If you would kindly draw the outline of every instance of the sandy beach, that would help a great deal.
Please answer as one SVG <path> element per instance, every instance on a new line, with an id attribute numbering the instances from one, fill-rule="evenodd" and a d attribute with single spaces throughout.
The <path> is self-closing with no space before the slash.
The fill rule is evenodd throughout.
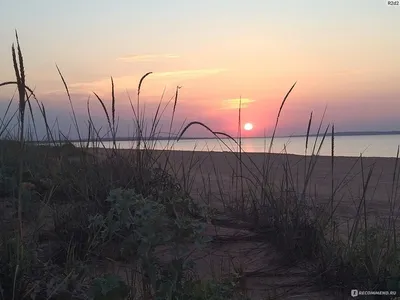
<path id="1" fill-rule="evenodd" d="M 360 158 L 350 157 L 335 157 L 333 167 L 333 181 L 335 193 L 334 198 L 334 204 L 339 202 L 338 213 L 342 216 L 351 217 L 355 212 L 363 193 L 363 187 L 371 168 L 372 172 L 365 195 L 367 206 L 370 213 L 387 214 L 389 207 L 388 203 L 392 190 L 393 174 L 396 162 L 396 158 L 362 158 L 362 164 Z M 235 153 L 207 152 L 194 152 L 173 151 L 161 154 L 162 162 L 167 155 L 171 163 L 172 171 L 180 175 L 182 180 L 183 171 L 182 164 L 187 168 L 192 165 L 191 174 L 193 178 L 193 192 L 200 198 L 207 182 L 211 194 L 219 194 L 219 188 L 217 182 L 223 187 L 225 193 L 234 192 L 235 184 L 231 178 L 241 172 L 237 164 L 238 159 Z M 297 192 L 302 192 L 305 180 L 304 171 L 312 157 L 286 154 L 275 154 L 247 153 L 242 155 L 242 171 L 243 177 L 253 181 L 256 176 L 261 177 L 260 172 L 268 155 L 270 156 L 270 167 L 271 181 L 279 188 L 283 178 L 285 181 L 285 169 L 290 171 L 292 178 L 288 180 Z M 316 158 L 315 166 L 311 175 L 307 192 L 308 198 L 316 203 L 325 203 L 330 201 L 332 193 L 332 164 L 331 157 L 320 156 Z M 211 206 L 219 204 L 210 202 Z"/>
<path id="2" fill-rule="evenodd" d="M 250 189 L 259 188 L 257 181 L 262 178 L 262 170 L 269 156 L 270 183 L 275 185 L 276 192 L 280 191 L 282 183 L 288 181 L 288 188 L 299 195 L 303 190 L 305 178 L 305 169 L 309 167 L 311 156 L 306 157 L 297 155 L 283 154 L 242 153 L 242 167 L 240 167 L 237 153 L 218 152 L 160 151 L 152 151 L 161 167 L 168 159 L 169 172 L 177 177 L 181 184 L 190 190 L 193 198 L 200 202 L 205 202 L 216 209 L 223 210 L 222 199 L 232 199 L 239 197 L 241 182 L 238 176 L 241 172 L 244 185 L 248 184 Z M 396 158 L 387 158 L 369 157 L 360 159 L 355 157 L 335 157 L 333 166 L 334 206 L 337 206 L 335 216 L 344 221 L 353 219 L 363 196 L 365 182 L 371 169 L 372 171 L 365 194 L 367 215 L 384 217 L 390 214 L 389 200 L 392 194 L 393 173 L 395 168 Z M 308 188 L 306 192 L 307 201 L 313 206 L 320 206 L 331 202 L 332 196 L 332 158 L 325 156 L 314 157 L 316 163 L 309 179 Z M 118 150 L 122 153 L 130 154 L 133 150 Z M 396 195 L 394 205 L 396 215 L 398 208 Z M 287 178 L 287 173 L 292 175 Z"/>

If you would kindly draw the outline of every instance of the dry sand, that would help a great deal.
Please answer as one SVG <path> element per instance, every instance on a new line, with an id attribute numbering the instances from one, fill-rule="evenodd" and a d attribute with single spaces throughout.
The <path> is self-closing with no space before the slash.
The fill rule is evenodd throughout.
<path id="1" fill-rule="evenodd" d="M 365 195 L 368 212 L 372 215 L 389 215 L 389 201 L 392 190 L 392 181 L 396 158 L 362 158 L 362 165 L 360 158 L 348 157 L 335 157 L 333 171 L 334 187 L 335 191 L 334 204 L 338 204 L 337 216 L 345 218 L 352 218 L 356 212 L 359 202 L 362 197 L 364 183 L 367 179 L 369 171 L 372 167 L 372 174 Z M 208 189 L 208 195 L 214 195 L 214 199 L 218 199 L 222 185 L 225 195 L 235 193 L 235 183 L 231 181 L 233 174 L 238 174 L 237 157 L 234 153 L 208 152 L 194 152 L 172 151 L 162 155 L 163 160 L 168 154 L 173 170 L 183 179 L 182 165 L 188 166 L 192 164 L 191 176 L 193 183 L 193 193 L 198 199 L 205 198 L 204 188 Z M 270 154 L 270 172 L 272 181 L 278 188 L 285 177 L 285 171 L 290 165 L 293 187 L 300 194 L 304 185 L 305 156 L 280 154 Z M 317 204 L 323 204 L 330 201 L 332 193 L 332 172 L 331 157 L 319 156 L 311 176 L 307 193 L 309 200 Z M 254 182 L 255 177 L 261 178 L 260 171 L 269 154 L 255 153 L 242 155 L 243 166 L 242 171 L 243 177 L 248 178 Z M 210 204 L 216 207 L 220 207 L 220 203 L 211 201 Z M 311 157 L 307 155 L 306 160 L 308 165 Z"/>

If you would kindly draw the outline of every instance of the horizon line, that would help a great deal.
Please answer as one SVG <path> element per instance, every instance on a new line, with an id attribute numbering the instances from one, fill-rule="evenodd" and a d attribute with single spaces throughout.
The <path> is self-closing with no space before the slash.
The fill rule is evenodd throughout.
<path id="1" fill-rule="evenodd" d="M 377 135 L 400 135 L 400 130 L 393 130 L 389 131 L 343 131 L 334 133 L 335 136 L 354 136 Z M 54 142 L 82 142 L 109 141 L 113 141 L 113 137 L 105 137 L 101 139 L 92 139 L 88 140 L 87 138 L 77 139 L 69 139 L 67 138 L 63 140 L 54 140 Z M 177 140 L 176 137 L 161 136 L 159 137 L 143 137 L 139 140 Z M 308 134 L 297 134 L 295 135 L 276 135 L 275 138 L 284 138 L 303 137 L 307 137 Z M 119 137 L 115 137 L 115 141 L 136 141 L 140 138 L 130 137 L 125 137 L 121 136 Z M 180 140 L 189 140 L 210 139 L 214 139 L 217 137 L 206 137 L 181 137 Z M 236 137 L 231 137 L 237 139 L 268 138 L 272 138 L 272 134 L 271 136 L 258 136 Z M 323 133 L 313 133 L 308 135 L 310 137 L 323 136 Z M 47 140 L 43 140 L 41 141 L 26 141 L 29 142 L 52 142 Z M 332 136 L 332 132 L 327 132 L 325 136 Z M 219 139 L 230 139 L 224 136 L 225 137 L 219 137 Z"/>

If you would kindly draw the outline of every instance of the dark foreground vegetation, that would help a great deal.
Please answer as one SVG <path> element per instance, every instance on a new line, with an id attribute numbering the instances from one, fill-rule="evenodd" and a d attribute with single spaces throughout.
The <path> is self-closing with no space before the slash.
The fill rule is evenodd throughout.
<path id="1" fill-rule="evenodd" d="M 168 160 L 161 161 L 152 148 L 153 143 L 143 139 L 144 118 L 139 106 L 132 105 L 137 131 L 134 137 L 139 147 L 129 152 L 116 149 L 102 149 L 102 133 L 93 125 L 88 104 L 87 139 L 83 138 L 82 130 L 74 118 L 75 129 L 81 138 L 77 147 L 70 143 L 60 130 L 56 135 L 47 120 L 45 108 L 26 83 L 23 58 L 17 36 L 16 48 L 12 46 L 12 59 L 16 80 L 0 83 L 0 86 L 15 85 L 19 95 L 17 112 L 11 110 L 13 99 L 1 120 L 0 133 L 0 286 L 0 299 L 105 299 L 196 299 L 200 300 L 237 299 L 248 299 L 240 281 L 249 274 L 238 272 L 227 277 L 202 280 L 197 276 L 191 256 L 194 244 L 196 249 L 206 248 L 212 241 L 204 232 L 209 221 L 216 223 L 216 212 L 192 200 L 190 187 L 168 171 Z M 308 145 L 308 133 L 305 144 L 305 156 L 304 175 L 306 184 L 300 191 L 294 185 L 295 174 L 287 165 L 280 185 L 272 184 L 271 163 L 266 149 L 264 166 L 254 166 L 252 177 L 245 180 L 241 175 L 244 168 L 249 168 L 241 162 L 248 155 L 240 150 L 241 140 L 235 140 L 240 151 L 233 150 L 239 166 L 235 179 L 239 192 L 220 199 L 226 210 L 218 213 L 233 216 L 251 226 L 247 228 L 265 242 L 273 244 L 281 253 L 287 264 L 302 266 L 308 270 L 310 282 L 319 289 L 329 290 L 340 299 L 348 298 L 350 289 L 369 290 L 398 290 L 400 285 L 400 266 L 394 203 L 397 196 L 398 171 L 397 164 L 393 166 L 393 189 L 388 204 L 391 208 L 391 215 L 379 224 L 368 221 L 365 212 L 365 196 L 361 198 L 347 237 L 339 236 L 336 219 L 335 185 L 332 179 L 332 200 L 322 208 L 307 201 L 308 180 L 318 159 L 319 150 L 329 132 L 332 145 L 332 170 L 335 166 L 334 149 L 334 129 L 331 125 L 322 130 L 322 121 L 319 127 L 319 144 Z M 115 106 L 114 87 L 111 79 L 111 110 L 107 109 L 102 99 L 96 95 L 96 100 L 103 107 L 109 126 L 107 133 L 115 143 L 118 129 Z M 35 122 L 44 122 L 47 128 L 46 139 L 48 145 L 35 145 L 28 142 L 36 139 Z M 198 122 L 193 122 L 184 127 L 177 139 L 182 138 L 190 126 L 203 126 L 218 138 L 228 137 Z M 160 102 L 149 131 L 152 137 L 157 136 L 157 125 L 162 111 Z M 364 169 L 362 190 L 367 190 L 373 168 Z M 265 293 L 265 299 L 285 298 L 285 294 Z M 172 102 L 172 125 L 178 100 L 178 90 Z M 161 259 L 157 253 L 160 248 L 167 249 L 169 259 Z M 72 108 L 72 103 L 66 82 L 58 69 Z M 33 109 L 38 109 L 42 116 L 41 121 L 33 118 Z M 294 84 L 283 101 L 278 114 L 276 125 L 286 100 L 292 90 Z M 90 140 L 97 140 L 98 149 L 90 148 Z M 148 72 L 140 81 L 137 96 L 138 104 L 141 86 Z M 11 127 L 17 117 L 17 128 Z M 313 120 L 311 114 L 307 133 Z"/>

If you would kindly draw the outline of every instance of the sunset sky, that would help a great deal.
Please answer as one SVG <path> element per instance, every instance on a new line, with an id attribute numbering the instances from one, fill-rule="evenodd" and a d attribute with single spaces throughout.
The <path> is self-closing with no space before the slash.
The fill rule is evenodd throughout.
<path id="1" fill-rule="evenodd" d="M 319 119 L 327 106 L 326 123 L 334 122 L 337 131 L 372 130 L 400 130 L 400 7 L 389 7 L 384 0 L 337 0 L 333 1 L 297 0 L 276 1 L 262 0 L 239 1 L 235 0 L 203 0 L 91 1 L 74 0 L 66 1 L 16 1 L 0 0 L 0 82 L 15 80 L 11 57 L 11 45 L 15 41 L 14 30 L 17 28 L 24 56 L 28 85 L 34 88 L 39 100 L 43 101 L 51 118 L 57 117 L 64 131 L 71 124 L 69 103 L 55 65 L 59 66 L 68 84 L 78 116 L 82 121 L 87 119 L 86 102 L 89 96 L 93 116 L 105 127 L 105 119 L 92 92 L 99 94 L 109 106 L 111 97 L 110 75 L 114 78 L 117 97 L 117 111 L 120 117 L 120 136 L 126 136 L 132 123 L 132 113 L 127 96 L 127 91 L 135 102 L 139 78 L 147 72 L 155 72 L 143 81 L 141 100 L 146 106 L 146 116 L 151 119 L 165 87 L 164 103 L 174 96 L 176 86 L 180 86 L 175 131 L 186 121 L 202 121 L 215 130 L 233 134 L 237 133 L 238 99 L 242 98 L 242 121 L 252 123 L 254 128 L 245 135 L 262 136 L 271 132 L 281 100 L 295 81 L 297 84 L 286 104 L 279 128 L 279 134 L 301 134 L 305 132 L 310 111 Z M 0 109 L 3 111 L 14 92 L 14 88 L 2 88 L 0 92 Z M 194 136 L 206 136 L 204 129 L 195 128 L 187 134 Z M 167 109 L 162 121 L 167 132 L 171 111 Z"/>

